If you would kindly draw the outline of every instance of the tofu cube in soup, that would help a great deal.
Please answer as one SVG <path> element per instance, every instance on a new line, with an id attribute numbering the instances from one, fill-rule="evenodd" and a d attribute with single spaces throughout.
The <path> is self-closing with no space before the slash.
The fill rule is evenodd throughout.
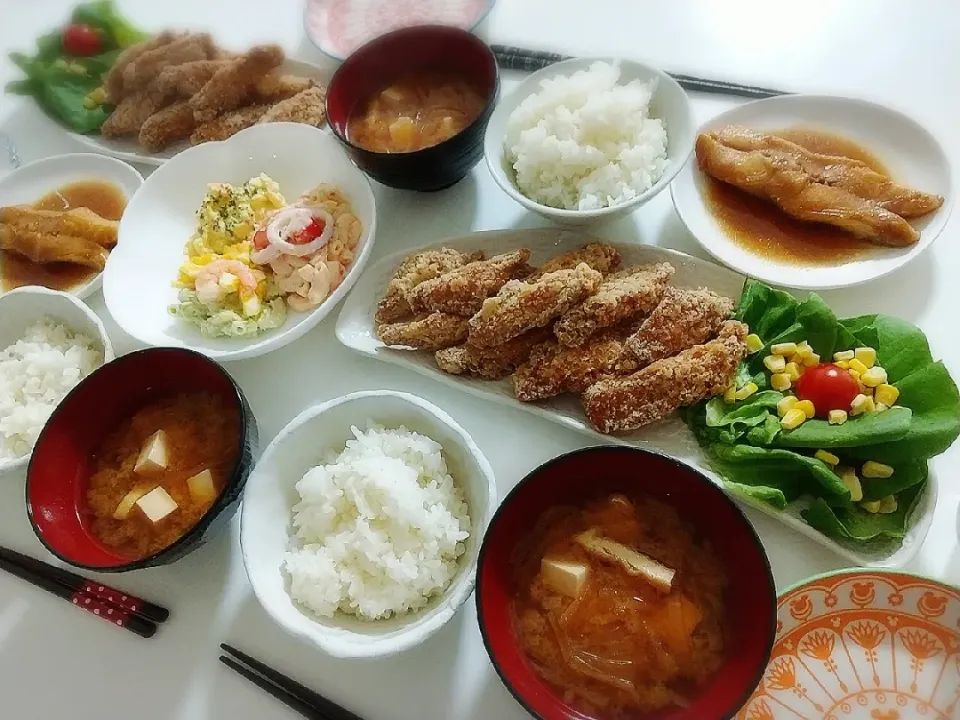
<path id="1" fill-rule="evenodd" d="M 556 592 L 569 597 L 576 598 L 579 594 L 587 580 L 589 568 L 583 563 L 545 558 L 541 561 L 541 570 L 544 583 Z"/>
<path id="2" fill-rule="evenodd" d="M 186 480 L 191 497 L 197 502 L 202 503 L 210 503 L 215 499 L 217 494 L 212 475 L 209 469 L 205 469 Z"/>
<path id="3" fill-rule="evenodd" d="M 166 435 L 163 430 L 158 430 L 147 440 L 136 462 L 134 470 L 138 473 L 150 473 L 165 469 L 168 464 L 168 457 L 166 439 Z"/>
<path id="4" fill-rule="evenodd" d="M 139 499 L 136 504 L 148 519 L 155 524 L 159 522 L 176 510 L 179 506 L 176 502 L 163 487 L 158 486 Z"/>

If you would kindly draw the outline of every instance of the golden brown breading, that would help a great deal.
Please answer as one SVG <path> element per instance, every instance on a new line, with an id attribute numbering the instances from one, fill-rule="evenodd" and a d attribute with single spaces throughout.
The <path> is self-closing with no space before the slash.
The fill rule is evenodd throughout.
<path id="1" fill-rule="evenodd" d="M 147 52 L 168 44 L 181 37 L 183 35 L 169 31 L 165 31 L 145 41 L 129 47 L 120 53 L 112 66 L 103 77 L 103 86 L 107 94 L 106 101 L 112 105 L 117 105 L 124 96 L 124 84 L 123 75 L 126 68 Z"/>
<path id="2" fill-rule="evenodd" d="M 457 375 L 466 374 L 493 380 L 504 378 L 509 375 L 527 360 L 531 352 L 536 346 L 549 338 L 549 330 L 545 328 L 538 328 L 525 333 L 494 348 L 482 349 L 466 344 L 448 348 L 436 352 L 435 359 L 438 366 L 444 372 Z"/>
<path id="3" fill-rule="evenodd" d="M 262 104 L 245 107 L 226 113 L 207 122 L 197 125 L 190 137 L 191 144 L 195 145 L 207 142 L 224 140 L 249 127 L 253 126 L 268 109 L 270 105 Z"/>
<path id="4" fill-rule="evenodd" d="M 184 99 L 188 99 L 200 91 L 216 72 L 231 62 L 226 59 L 211 59 L 209 60 L 198 60 L 164 68 L 160 73 L 157 79 L 158 85 L 161 91 L 171 96 L 177 96 Z"/>
<path id="5" fill-rule="evenodd" d="M 440 311 L 469 317 L 481 308 L 485 299 L 494 294 L 509 280 L 529 274 L 529 249 L 522 248 L 487 259 L 473 262 L 447 272 L 438 277 L 420 283 L 408 293 L 407 299 L 414 312 Z"/>
<path id="6" fill-rule="evenodd" d="M 151 152 L 157 152 L 172 144 L 185 140 L 191 135 L 196 126 L 192 110 L 187 101 L 180 101 L 161 109 L 146 120 L 141 128 L 139 135 L 139 144 Z"/>
<path id="7" fill-rule="evenodd" d="M 325 98 L 325 91 L 318 87 L 312 87 L 303 91 L 292 97 L 278 102 L 274 105 L 257 121 L 262 124 L 274 122 L 294 122 L 319 127 L 326 119 Z"/>
<path id="8" fill-rule="evenodd" d="M 301 92 L 317 85 L 316 81 L 312 79 L 293 75 L 280 75 L 272 73 L 259 78 L 254 85 L 253 91 L 258 102 L 274 103 L 294 96 Z"/>
<path id="9" fill-rule="evenodd" d="M 190 100 L 197 122 L 207 122 L 222 114 L 242 106 L 251 96 L 255 82 L 281 64 L 285 57 L 283 49 L 276 45 L 268 45 L 255 47 L 216 72 L 206 85 Z"/>
<path id="10" fill-rule="evenodd" d="M 602 281 L 602 274 L 582 262 L 575 269 L 555 271 L 542 276 L 532 283 L 517 280 L 507 283 L 496 296 L 485 300 L 480 310 L 469 321 L 469 344 L 483 348 L 499 345 L 531 329 L 544 326 L 597 291 Z"/>
<path id="11" fill-rule="evenodd" d="M 138 91 L 147 85 L 153 83 L 164 69 L 189 62 L 216 58 L 219 52 L 210 35 L 205 33 L 200 34 L 192 33 L 182 36 L 170 42 L 149 50 L 143 53 L 123 69 L 123 91 L 125 95 Z"/>
<path id="12" fill-rule="evenodd" d="M 457 345 L 463 342 L 467 336 L 467 318 L 438 312 L 433 312 L 428 315 L 416 317 L 412 320 L 378 326 L 377 333 L 382 342 L 389 346 L 403 346 L 433 351 Z"/>
<path id="13" fill-rule="evenodd" d="M 112 112 L 102 125 L 100 131 L 102 136 L 108 138 L 115 138 L 138 134 L 146 120 L 166 105 L 167 96 L 160 91 L 156 83 L 152 82 L 140 90 L 126 96 Z"/>
<path id="14" fill-rule="evenodd" d="M 412 311 L 406 297 L 407 293 L 422 282 L 435 278 L 449 271 L 475 261 L 483 260 L 485 255 L 481 252 L 466 254 L 447 247 L 418 253 L 405 258 L 387 285 L 385 296 L 378 303 L 375 319 L 377 324 L 397 322 L 411 315 Z"/>
<path id="15" fill-rule="evenodd" d="M 88 240 L 106 248 L 113 248 L 117 243 L 118 222 L 105 219 L 87 208 L 79 207 L 66 211 L 41 210 L 28 206 L 12 206 L 0 208 L 0 225 L 6 225 L 16 229 L 54 236 L 67 235 L 75 236 Z"/>
<path id="16" fill-rule="evenodd" d="M 647 266 L 633 267 L 608 276 L 594 295 L 568 312 L 559 320 L 554 329 L 556 335 L 561 344 L 572 347 L 581 345 L 597 330 L 614 325 L 639 314 L 651 312 L 661 300 L 675 271 L 670 264 L 665 262 Z"/>
<path id="17" fill-rule="evenodd" d="M 590 243 L 576 250 L 555 257 L 547 261 L 537 268 L 527 281 L 532 281 L 549 272 L 564 269 L 573 269 L 582 262 L 594 269 L 604 274 L 611 272 L 619 266 L 621 259 L 619 252 L 612 246 L 606 243 L 600 242 L 596 243 Z"/>
<path id="18" fill-rule="evenodd" d="M 748 331 L 746 326 L 736 321 L 726 321 L 721 327 L 718 337 L 710 342 L 687 349 L 675 356 L 660 360 L 637 372 L 626 376 L 602 379 L 587 389 L 582 398 L 586 415 L 593 426 L 604 434 L 630 431 L 660 420 L 681 408 L 721 393 L 733 382 L 738 364 L 746 355 L 745 337 Z"/>
<path id="19" fill-rule="evenodd" d="M 720 296 L 704 288 L 695 290 L 668 288 L 661 302 L 646 319 L 637 332 L 626 340 L 626 349 L 639 362 L 641 367 L 675 354 L 690 347 L 706 342 L 717 332 L 722 322 L 728 318 L 733 311 L 734 303 L 731 299 Z"/>

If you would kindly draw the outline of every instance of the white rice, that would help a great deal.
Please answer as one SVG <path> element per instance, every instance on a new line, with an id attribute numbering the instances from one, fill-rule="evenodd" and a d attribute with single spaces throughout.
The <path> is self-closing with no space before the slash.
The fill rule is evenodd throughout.
<path id="1" fill-rule="evenodd" d="M 372 427 L 364 432 L 352 427 L 353 438 L 342 452 L 308 471 L 296 485 L 301 501 L 293 508 L 296 536 L 284 560 L 293 599 L 320 616 L 330 617 L 339 611 L 370 620 L 418 610 L 449 585 L 458 572 L 457 558 L 465 552 L 464 541 L 469 537 L 470 521 L 464 496 L 449 473 L 439 443 L 401 427 L 395 430 Z"/>
<path id="2" fill-rule="evenodd" d="M 620 65 L 598 62 L 574 74 L 542 80 L 540 91 L 525 98 L 508 118 L 504 144 L 507 160 L 514 170 L 517 187 L 523 195 L 543 205 L 570 210 L 593 210 L 626 202 L 646 191 L 658 181 L 666 168 L 668 140 L 664 120 L 650 117 L 649 105 L 656 88 L 656 80 L 645 83 L 637 80 L 619 86 Z"/>
<path id="3" fill-rule="evenodd" d="M 31 452 L 45 423 L 59 403 L 73 387 L 102 364 L 104 357 L 100 343 L 92 337 L 76 332 L 48 317 L 28 327 L 23 337 L 13 344 L 0 351 L 0 461 L 7 461 L 23 457 Z"/>

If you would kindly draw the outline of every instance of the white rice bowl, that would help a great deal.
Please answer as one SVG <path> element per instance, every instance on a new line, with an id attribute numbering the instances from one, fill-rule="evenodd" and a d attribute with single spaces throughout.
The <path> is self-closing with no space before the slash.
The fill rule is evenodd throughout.
<path id="1" fill-rule="evenodd" d="M 668 137 L 665 120 L 650 116 L 650 104 L 658 84 L 656 77 L 648 81 L 634 80 L 621 85 L 619 63 L 598 62 L 571 75 L 545 78 L 540 84 L 540 90 L 529 95 L 511 112 L 506 123 L 504 142 L 505 161 L 512 169 L 517 189 L 526 197 L 545 206 L 569 210 L 590 211 L 627 203 L 647 191 L 658 182 L 668 165 Z"/>

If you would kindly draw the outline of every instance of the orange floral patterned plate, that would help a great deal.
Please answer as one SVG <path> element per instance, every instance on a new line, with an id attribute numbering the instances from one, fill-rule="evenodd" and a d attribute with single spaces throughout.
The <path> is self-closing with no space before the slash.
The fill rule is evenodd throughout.
<path id="1" fill-rule="evenodd" d="M 960 591 L 932 580 L 896 572 L 847 570 L 811 579 L 782 593 L 779 597 L 777 635 L 771 658 L 758 688 L 735 718 L 742 720 L 960 720 Z"/>

